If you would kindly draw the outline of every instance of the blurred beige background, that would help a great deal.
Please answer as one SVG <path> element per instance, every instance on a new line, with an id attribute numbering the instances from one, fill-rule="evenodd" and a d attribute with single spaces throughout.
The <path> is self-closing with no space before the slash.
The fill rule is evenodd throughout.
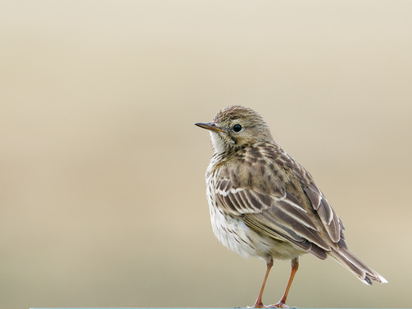
<path id="1" fill-rule="evenodd" d="M 321 261 L 312 256 L 304 256 L 287 303 L 300 307 L 410 307 L 412 303 L 410 261 L 412 253 L 411 165 L 412 145 L 412 1 L 53 1 L 3 1 L 0 5 L 0 208 L 0 307 L 12 309 L 34 307 L 226 307 L 253 305 L 265 271 L 264 261 L 256 259 L 246 260 L 223 247 L 212 234 L 205 194 L 204 174 L 212 154 L 208 133 L 194 126 L 195 122 L 210 121 L 219 109 L 230 104 L 240 104 L 257 110 L 268 122 L 277 141 L 309 170 L 345 224 L 348 243 L 354 253 L 389 280 L 389 284 L 369 287 L 331 259 Z M 290 272 L 289 262 L 275 262 L 264 296 L 264 303 L 275 303 L 281 297 Z"/>

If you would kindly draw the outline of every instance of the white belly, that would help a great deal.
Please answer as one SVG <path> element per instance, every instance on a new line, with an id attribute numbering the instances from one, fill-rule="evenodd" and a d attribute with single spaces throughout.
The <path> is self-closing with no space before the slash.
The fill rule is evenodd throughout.
<path id="1" fill-rule="evenodd" d="M 215 207 L 210 207 L 210 212 L 212 228 L 215 235 L 224 246 L 246 258 L 250 256 L 265 257 L 270 255 L 272 242 L 269 237 L 265 242 L 262 237 L 253 231 L 237 218 L 223 214 Z"/>
<path id="2" fill-rule="evenodd" d="M 277 259 L 292 259 L 306 252 L 300 250 L 287 242 L 281 241 L 263 234 L 257 232 L 248 227 L 240 218 L 225 212 L 217 205 L 215 194 L 215 182 L 214 175 L 207 173 L 207 197 L 209 206 L 212 228 L 215 235 L 224 246 L 246 258 L 250 256 L 260 257 L 266 260 L 270 257 Z"/>

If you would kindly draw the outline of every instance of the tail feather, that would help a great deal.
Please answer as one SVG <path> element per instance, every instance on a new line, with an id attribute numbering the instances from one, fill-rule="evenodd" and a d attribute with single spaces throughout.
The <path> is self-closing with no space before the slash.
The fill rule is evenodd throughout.
<path id="1" fill-rule="evenodd" d="M 383 277 L 379 274 L 367 266 L 354 255 L 349 251 L 345 248 L 340 247 L 339 250 L 330 249 L 332 250 L 326 253 L 330 254 L 329 255 L 345 267 L 353 273 L 365 284 L 372 285 L 372 281 L 371 280 L 375 281 L 379 283 L 387 283 L 388 281 Z"/>

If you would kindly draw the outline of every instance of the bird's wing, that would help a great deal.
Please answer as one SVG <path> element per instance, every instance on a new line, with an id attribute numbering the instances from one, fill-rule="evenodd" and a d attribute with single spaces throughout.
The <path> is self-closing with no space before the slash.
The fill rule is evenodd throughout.
<path id="1" fill-rule="evenodd" d="M 342 237 L 342 245 L 347 246 L 344 242 L 343 236 L 343 232 L 344 228 L 342 223 L 335 212 L 332 208 L 329 203 L 320 190 L 314 183 L 312 183 L 303 189 L 310 201 L 313 208 L 316 210 L 319 217 L 329 236 L 334 243 L 339 243 Z"/>
<path id="2" fill-rule="evenodd" d="M 319 197 L 311 193 L 307 193 L 309 201 L 312 205 L 317 204 L 309 212 L 303 207 L 301 202 L 286 188 L 282 190 L 271 186 L 270 190 L 264 190 L 259 184 L 259 179 L 255 183 L 253 170 L 249 174 L 248 185 L 242 185 L 237 179 L 233 179 L 235 175 L 229 169 L 222 173 L 221 172 L 216 185 L 216 194 L 218 205 L 226 212 L 239 217 L 250 227 L 264 234 L 277 239 L 290 242 L 322 259 L 326 258 L 325 251 L 330 251 L 332 247 L 337 248 L 336 239 L 329 236 L 329 229 L 333 236 L 336 228 L 340 237 L 340 228 L 333 225 L 328 229 L 327 227 L 336 222 L 340 222 L 336 215 L 330 207 L 323 195 Z M 316 210 L 319 215 L 316 215 Z"/>

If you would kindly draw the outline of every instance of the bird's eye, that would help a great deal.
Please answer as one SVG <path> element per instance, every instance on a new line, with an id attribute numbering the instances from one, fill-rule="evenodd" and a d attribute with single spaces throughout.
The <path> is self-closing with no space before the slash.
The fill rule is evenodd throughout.
<path id="1" fill-rule="evenodd" d="M 239 124 L 237 124 L 233 126 L 233 131 L 235 132 L 239 132 L 242 128 L 243 127 Z"/>

